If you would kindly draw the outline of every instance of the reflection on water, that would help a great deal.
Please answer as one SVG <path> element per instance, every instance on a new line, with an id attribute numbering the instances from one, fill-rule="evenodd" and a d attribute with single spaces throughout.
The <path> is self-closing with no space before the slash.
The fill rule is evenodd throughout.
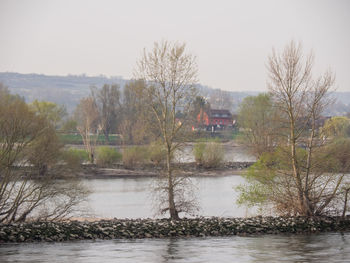
<path id="1" fill-rule="evenodd" d="M 0 245 L 0 262 L 70 262 L 82 262 L 86 263 L 93 262 L 158 262 L 350 262 L 350 233 L 322 233 L 324 234 L 300 235 L 267 235 L 247 237 L 201 238 L 175 239 L 154 239 L 132 240 L 92 241 L 57 243 L 6 244 Z"/>
<path id="2" fill-rule="evenodd" d="M 126 179 L 121 178 L 117 179 L 107 179 L 85 180 L 84 182 L 92 192 L 89 198 L 89 207 L 93 215 L 101 218 L 150 218 L 154 217 L 154 205 L 152 201 L 152 178 L 148 178 Z M 249 215 L 253 215 L 254 211 L 249 211 L 243 207 L 238 207 L 235 202 L 237 197 L 237 193 L 233 188 L 245 180 L 239 176 L 227 176 L 225 177 L 214 177 L 192 178 L 199 204 L 201 209 L 198 214 L 202 216 L 232 216 L 243 217 Z"/>

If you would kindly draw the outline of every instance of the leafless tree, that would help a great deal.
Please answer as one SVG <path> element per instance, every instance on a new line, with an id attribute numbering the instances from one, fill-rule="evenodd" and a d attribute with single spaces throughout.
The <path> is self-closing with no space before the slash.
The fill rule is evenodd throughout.
<path id="1" fill-rule="evenodd" d="M 131 144 L 138 144 L 149 143 L 153 139 L 160 133 L 156 131 L 154 124 L 155 119 L 147 104 L 146 100 L 143 96 L 144 90 L 146 85 L 144 81 L 140 80 L 132 80 L 126 84 L 123 91 L 122 102 L 122 121 L 119 129 L 123 137 L 123 142 Z"/>
<path id="2" fill-rule="evenodd" d="M 118 85 L 109 85 L 105 84 L 101 89 L 94 87 L 91 90 L 92 96 L 94 99 L 97 106 L 99 112 L 99 116 L 102 129 L 102 131 L 105 137 L 107 142 L 109 142 L 109 134 L 117 128 L 120 118 L 121 114 L 120 95 L 120 89 Z"/>
<path id="3" fill-rule="evenodd" d="M 174 200 L 176 207 L 177 213 L 185 213 L 189 215 L 195 216 L 200 209 L 197 197 L 195 193 L 198 189 L 189 176 L 178 174 L 173 170 L 173 192 Z M 168 181 L 161 177 L 160 177 L 153 181 L 152 193 L 154 210 L 156 211 L 156 215 L 163 215 L 169 212 L 169 200 Z"/>
<path id="4" fill-rule="evenodd" d="M 93 97 L 82 98 L 74 113 L 75 119 L 77 122 L 77 128 L 79 132 L 82 137 L 85 148 L 88 153 L 90 162 L 94 164 L 94 152 L 99 133 L 103 128 L 100 122 L 99 113 L 97 106 Z"/>
<path id="5" fill-rule="evenodd" d="M 234 102 L 234 101 L 231 95 L 228 91 L 226 91 L 219 89 L 215 89 L 210 95 L 209 102 L 212 108 L 215 109 L 226 109 L 231 111 L 233 110 Z"/>
<path id="6" fill-rule="evenodd" d="M 269 73 L 269 88 L 274 104 L 279 114 L 279 127 L 275 130 L 280 132 L 277 148 L 269 153 L 263 153 L 258 162 L 249 169 L 246 175 L 248 184 L 244 187 L 238 187 L 241 193 L 238 202 L 250 205 L 259 204 L 271 206 L 278 214 L 289 215 L 316 216 L 328 214 L 346 215 L 349 184 L 345 175 L 350 171 L 350 140 L 346 138 L 333 138 L 324 139 L 320 125 L 323 113 L 332 100 L 327 96 L 334 83 L 334 76 L 329 70 L 316 80 L 312 76 L 313 55 L 303 56 L 301 46 L 291 41 L 281 54 L 273 51 L 269 59 L 268 67 Z"/>
<path id="7" fill-rule="evenodd" d="M 338 190 L 343 176 L 336 177 L 334 176 L 325 177 L 325 171 L 317 171 L 317 164 L 313 155 L 321 145 L 319 138 L 317 123 L 329 102 L 327 94 L 332 87 L 334 82 L 334 75 L 329 71 L 314 81 L 312 77 L 313 55 L 311 54 L 304 59 L 301 46 L 291 41 L 280 55 L 273 50 L 272 54 L 269 58 L 268 66 L 269 74 L 269 90 L 273 97 L 274 101 L 285 120 L 285 123 L 288 130 L 288 144 L 292 175 L 297 194 L 297 213 L 303 215 L 311 215 L 320 214 L 328 204 L 332 201 Z M 300 161 L 297 155 L 297 151 L 300 144 L 305 145 L 307 152 L 306 159 L 306 163 Z M 318 187 L 322 183 L 325 185 L 320 188 Z"/>
<path id="8" fill-rule="evenodd" d="M 185 53 L 185 44 L 172 43 L 164 41 L 160 43 L 155 43 L 153 48 L 150 52 L 145 50 L 137 65 L 137 69 L 135 73 L 135 78 L 145 80 L 146 86 L 143 92 L 143 96 L 147 101 L 151 111 L 156 119 L 163 143 L 166 149 L 167 155 L 166 165 L 167 175 L 167 182 L 166 186 L 167 192 L 167 208 L 162 209 L 163 212 L 169 211 L 171 219 L 179 219 L 178 213 L 182 211 L 180 203 L 176 203 L 176 193 L 179 191 L 173 171 L 172 157 L 175 150 L 178 149 L 184 140 L 181 133 L 186 125 L 190 110 L 196 95 L 194 84 L 197 82 L 197 67 L 195 59 L 192 55 Z M 177 118 L 179 110 L 182 112 L 181 118 Z"/>
<path id="9" fill-rule="evenodd" d="M 42 116 L 37 115 L 20 98 L 4 93 L 0 100 L 0 217 L 0 222 L 20 222 L 25 221 L 29 217 L 38 219 L 57 220 L 65 216 L 72 211 L 78 202 L 85 198 L 85 191 L 83 187 L 79 186 L 78 182 L 72 183 L 68 180 L 56 180 L 56 173 L 50 173 L 50 168 L 55 171 L 53 166 L 59 162 L 57 152 L 58 138 L 50 134 L 55 132 L 54 128 L 47 119 Z M 46 212 L 44 217 L 43 211 L 44 206 Z M 49 137 L 49 142 L 44 139 Z"/>

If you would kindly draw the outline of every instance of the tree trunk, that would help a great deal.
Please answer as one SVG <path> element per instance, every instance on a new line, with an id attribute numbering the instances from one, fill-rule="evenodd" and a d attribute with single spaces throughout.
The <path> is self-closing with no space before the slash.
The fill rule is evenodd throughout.
<path id="1" fill-rule="evenodd" d="M 348 193 L 350 190 L 350 188 L 346 188 L 348 189 L 345 189 L 345 195 L 344 206 L 342 216 L 344 219 L 347 209 L 348 194 Z"/>
<path id="2" fill-rule="evenodd" d="M 302 184 L 300 176 L 296 153 L 296 143 L 294 131 L 295 128 L 294 121 L 291 116 L 290 131 L 290 136 L 291 154 L 292 162 L 293 174 L 295 181 L 296 179 L 296 184 L 298 192 L 298 200 L 300 208 L 298 209 L 300 209 L 299 213 L 304 216 L 306 215 L 306 211 L 304 201 L 304 193 Z"/>
<path id="3" fill-rule="evenodd" d="M 46 175 L 48 168 L 46 164 L 41 164 L 43 165 L 39 165 L 39 169 L 38 169 L 39 171 L 38 172 L 40 177 L 44 177 Z"/>
<path id="4" fill-rule="evenodd" d="M 109 136 L 109 132 L 105 130 L 104 135 L 104 136 L 106 140 L 107 144 L 110 144 Z"/>
<path id="5" fill-rule="evenodd" d="M 94 164 L 94 152 L 93 154 L 92 149 L 90 149 L 88 155 L 89 153 L 89 160 L 91 164 Z"/>
<path id="6" fill-rule="evenodd" d="M 313 151 L 313 139 L 314 141 L 316 127 L 315 122 L 315 116 L 313 113 L 312 118 L 312 127 L 309 139 L 308 148 L 307 158 L 306 173 L 305 179 L 304 190 L 305 199 L 304 201 L 307 208 L 307 214 L 308 216 L 312 216 L 314 213 L 314 209 L 312 205 L 311 205 L 309 193 L 309 176 L 311 169 L 311 163 Z"/>
<path id="7" fill-rule="evenodd" d="M 174 197 L 174 191 L 173 178 L 171 166 L 171 152 L 168 148 L 167 157 L 167 164 L 168 182 L 168 196 L 169 208 L 170 218 L 173 220 L 179 220 L 178 212 L 176 209 Z"/>

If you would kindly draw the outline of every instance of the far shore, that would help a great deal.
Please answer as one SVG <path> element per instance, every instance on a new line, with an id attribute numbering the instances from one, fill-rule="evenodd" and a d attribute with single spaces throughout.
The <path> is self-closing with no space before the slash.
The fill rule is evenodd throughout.
<path id="1" fill-rule="evenodd" d="M 134 178 L 157 177 L 165 173 L 161 166 L 148 165 L 144 165 L 136 166 L 132 168 L 126 168 L 121 165 L 116 165 L 112 167 L 99 167 L 95 165 L 84 165 L 82 170 L 78 174 L 79 177 L 87 179 L 100 179 L 123 178 Z M 241 175 L 245 172 L 247 168 L 253 164 L 253 162 L 230 162 L 222 164 L 220 167 L 212 168 L 206 168 L 198 166 L 194 163 L 179 163 L 175 165 L 174 172 L 179 174 L 180 176 L 199 177 L 213 177 L 232 176 Z"/>
<path id="2" fill-rule="evenodd" d="M 125 167 L 121 162 L 107 167 L 102 167 L 95 164 L 82 164 L 79 169 L 69 170 L 56 175 L 56 178 L 61 178 L 63 179 L 73 177 L 77 178 L 90 179 L 136 178 L 158 177 L 164 175 L 166 172 L 164 165 L 144 164 L 139 164 L 135 165 L 131 168 Z M 227 162 L 223 163 L 218 167 L 207 168 L 202 166 L 198 166 L 195 162 L 188 162 L 186 163 L 175 163 L 173 169 L 173 173 L 179 176 L 196 177 L 213 177 L 236 176 L 243 175 L 247 168 L 256 162 Z M 31 172 L 31 167 L 12 167 L 20 174 L 26 174 Z M 32 174 L 32 178 L 36 178 L 37 174 Z"/>

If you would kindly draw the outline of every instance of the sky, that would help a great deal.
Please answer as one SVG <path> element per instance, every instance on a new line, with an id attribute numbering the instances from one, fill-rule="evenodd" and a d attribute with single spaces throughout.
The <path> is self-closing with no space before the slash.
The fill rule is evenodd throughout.
<path id="1" fill-rule="evenodd" d="M 318 75 L 331 68 L 336 74 L 336 87 L 338 91 L 350 91 L 350 0 L 244 0 L 240 1 L 228 0 L 207 1 L 203 0 L 149 0 L 145 1 L 127 0 L 94 0 L 0 0 L 0 72 L 34 73 L 52 75 L 85 74 L 89 76 L 103 75 L 110 76 L 120 76 L 128 79 L 132 78 L 136 63 L 140 57 L 144 48 L 151 49 L 154 43 L 164 40 L 185 42 L 188 51 L 196 56 L 199 71 L 198 78 L 201 84 L 214 88 L 233 91 L 266 91 L 267 72 L 266 68 L 268 56 L 274 47 L 278 52 L 291 40 L 302 43 L 306 55 L 312 50 L 315 55 L 314 75 Z"/>

